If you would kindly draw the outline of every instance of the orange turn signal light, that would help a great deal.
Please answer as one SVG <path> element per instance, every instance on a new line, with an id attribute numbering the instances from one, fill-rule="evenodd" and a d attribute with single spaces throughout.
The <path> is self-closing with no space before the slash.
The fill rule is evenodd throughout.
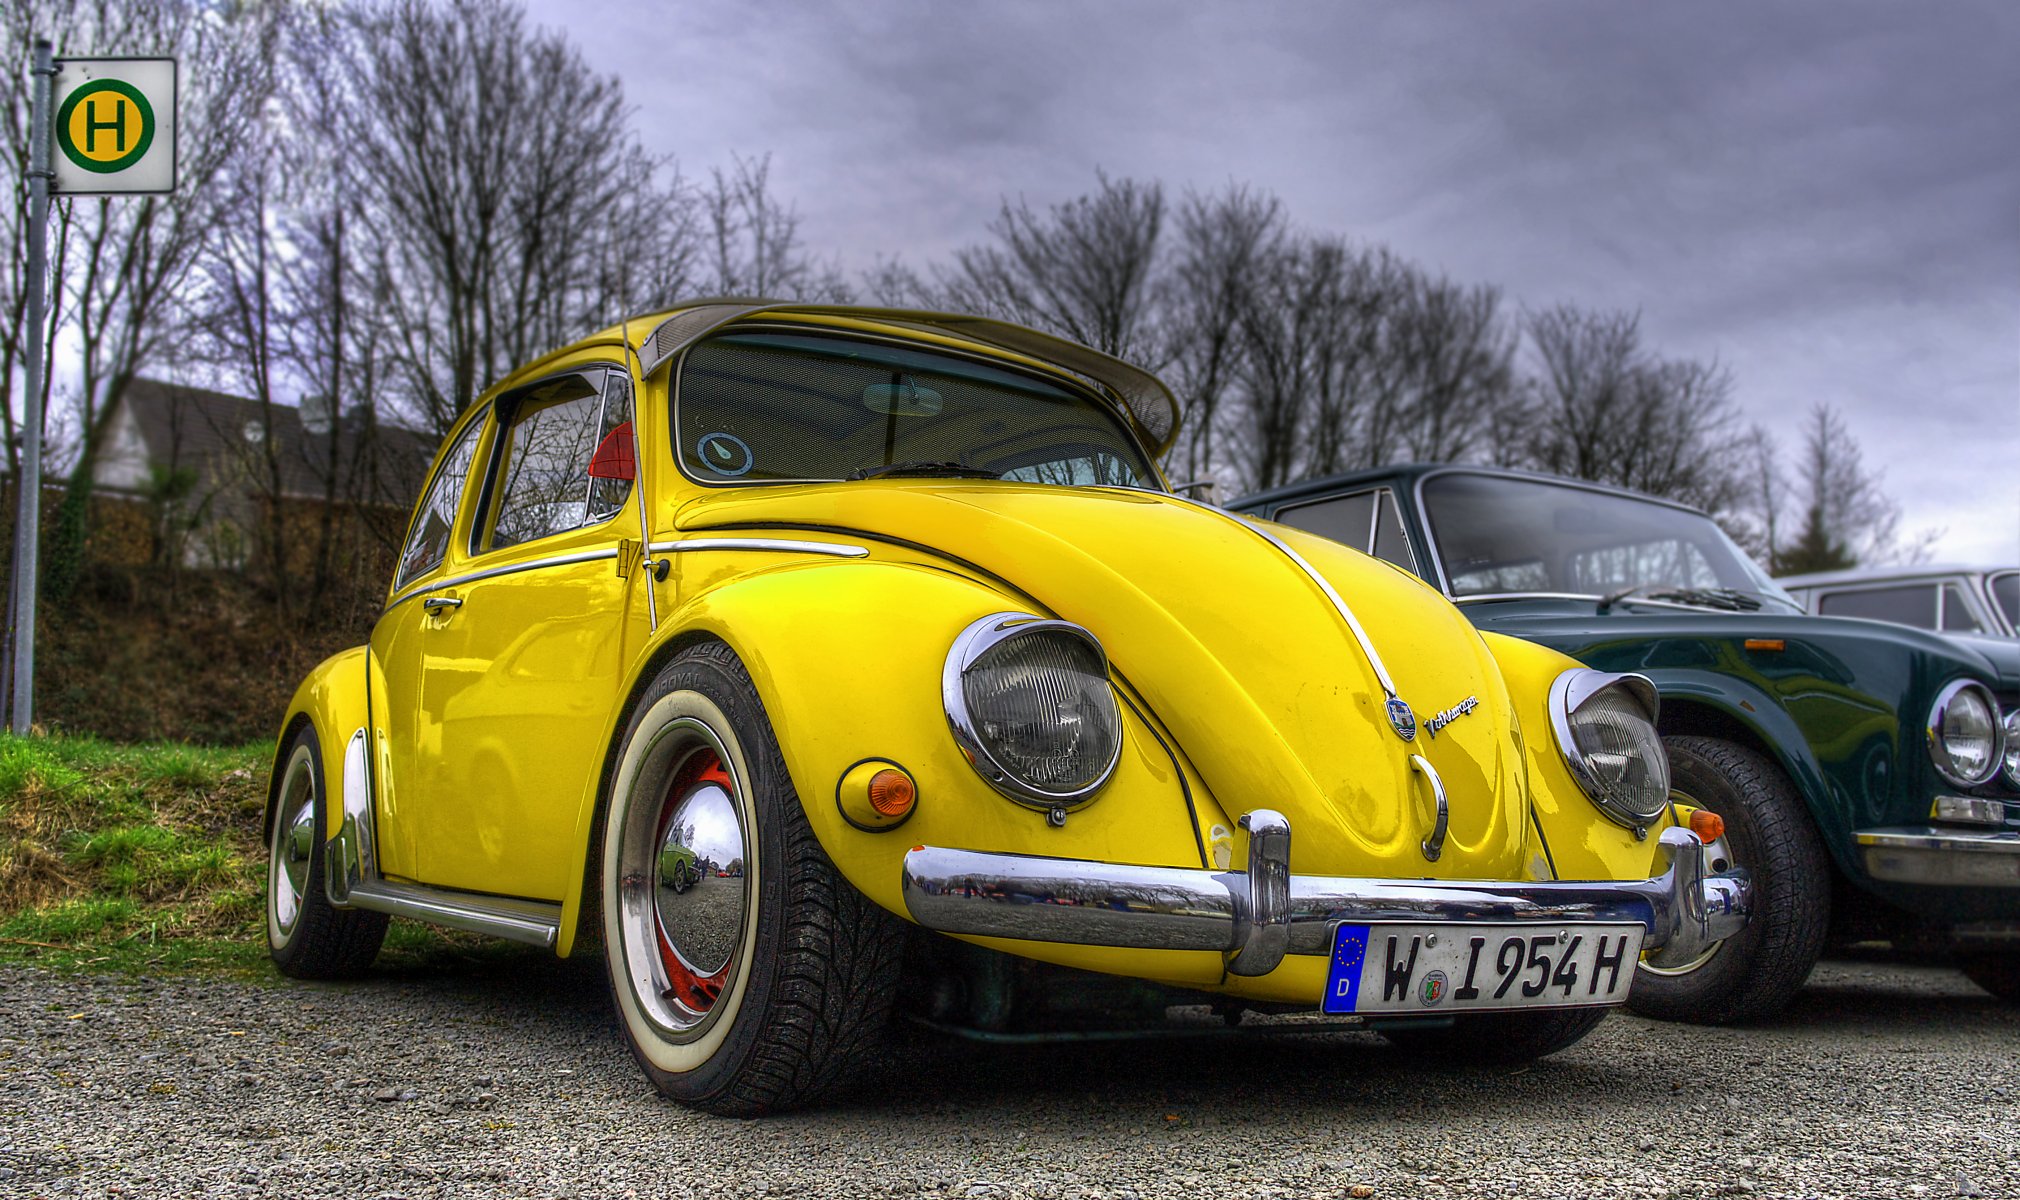
<path id="1" fill-rule="evenodd" d="M 1703 809 L 1698 809 L 1692 813 L 1689 819 L 1689 828 L 1706 845 L 1721 839 L 1725 831 L 1725 824 L 1721 816 L 1714 812 Z"/>
<path id="2" fill-rule="evenodd" d="M 1786 639 L 1772 638 L 1749 638 L 1744 641 L 1745 650 L 1752 651 L 1783 652 L 1786 648 Z"/>
<path id="3" fill-rule="evenodd" d="M 912 780 L 901 771 L 887 768 L 876 772 L 870 779 L 867 791 L 870 804 L 878 813 L 890 818 L 900 817 L 909 812 L 916 799 L 916 791 Z"/>
<path id="4" fill-rule="evenodd" d="M 912 815 L 918 799 L 918 787 L 912 776 L 899 764 L 883 759 L 865 759 L 851 766 L 837 783 L 836 801 L 842 815 L 854 827 L 870 833 L 896 828 Z"/>

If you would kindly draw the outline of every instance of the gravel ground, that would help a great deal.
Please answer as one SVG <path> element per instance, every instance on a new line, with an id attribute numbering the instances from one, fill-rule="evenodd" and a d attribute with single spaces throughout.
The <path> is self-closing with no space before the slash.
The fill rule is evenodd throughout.
<path id="1" fill-rule="evenodd" d="M 655 1098 L 620 1043 L 598 964 L 528 956 L 451 973 L 385 975 L 344 986 L 57 977 L 22 968 L 0 969 L 0 1194 L 32 1196 L 947 1196 L 951 1197 L 2020 1196 L 2020 1009 L 1999 1005 L 1950 970 L 1860 962 L 1827 962 L 1781 1022 L 1748 1030 L 1694 1029 L 1614 1015 L 1580 1046 L 1527 1069 L 1436 1069 L 1412 1063 L 1367 1034 L 1001 1047 L 917 1035 L 899 1040 L 862 1087 L 825 1111 L 747 1122 L 704 1117 Z"/>

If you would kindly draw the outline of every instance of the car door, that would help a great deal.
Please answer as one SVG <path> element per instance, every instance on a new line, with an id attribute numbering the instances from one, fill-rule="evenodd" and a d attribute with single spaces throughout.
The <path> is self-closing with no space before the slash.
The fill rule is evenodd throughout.
<path id="1" fill-rule="evenodd" d="M 414 752 L 403 765 L 401 823 L 411 840 L 414 878 L 433 886 L 560 901 L 572 863 L 558 848 L 572 845 L 581 802 L 600 771 L 603 745 L 625 666 L 646 635 L 642 596 L 634 602 L 635 554 L 619 555 L 639 532 L 632 480 L 590 477 L 589 466 L 601 444 L 631 439 L 631 382 L 623 368 L 597 363 L 558 373 L 499 398 L 459 527 L 460 562 L 431 598 L 444 603 L 418 618 L 420 665 L 412 728 Z"/>

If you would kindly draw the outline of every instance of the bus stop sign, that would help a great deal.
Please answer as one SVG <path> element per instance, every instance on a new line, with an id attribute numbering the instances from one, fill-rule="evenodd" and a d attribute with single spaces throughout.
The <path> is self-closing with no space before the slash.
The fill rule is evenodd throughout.
<path id="1" fill-rule="evenodd" d="M 173 191 L 176 183 L 176 61 L 171 58 L 74 58 L 59 60 L 53 88 L 54 191 L 63 194 L 158 193 Z"/>

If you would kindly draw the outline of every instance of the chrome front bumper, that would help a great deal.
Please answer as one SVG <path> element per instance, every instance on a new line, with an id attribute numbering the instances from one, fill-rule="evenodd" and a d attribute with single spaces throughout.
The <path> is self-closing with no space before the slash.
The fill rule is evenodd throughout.
<path id="1" fill-rule="evenodd" d="M 2020 830 L 1968 830 L 1931 826 L 1909 826 L 1856 831 L 1853 835 L 1869 874 L 1876 880 L 1925 885 L 2020 888 Z"/>
<path id="2" fill-rule="evenodd" d="M 1325 955 L 1331 951 L 1334 925 L 1344 922 L 1448 921 L 1635 922 L 1648 930 L 1643 944 L 1657 962 L 1686 962 L 1743 928 L 1750 910 L 1751 884 L 1744 870 L 1711 873 L 1702 841 L 1685 829 L 1671 828 L 1659 837 L 1669 868 L 1654 879 L 1621 881 L 1479 882 L 1292 875 L 1289 870 L 1289 820 L 1273 810 L 1257 809 L 1240 818 L 1250 837 L 1246 872 L 1141 866 L 920 846 L 905 855 L 902 888 L 908 911 L 919 925 L 945 933 L 1123 948 L 1221 951 L 1233 975 L 1264 975 L 1275 969 L 1286 954 Z"/>

